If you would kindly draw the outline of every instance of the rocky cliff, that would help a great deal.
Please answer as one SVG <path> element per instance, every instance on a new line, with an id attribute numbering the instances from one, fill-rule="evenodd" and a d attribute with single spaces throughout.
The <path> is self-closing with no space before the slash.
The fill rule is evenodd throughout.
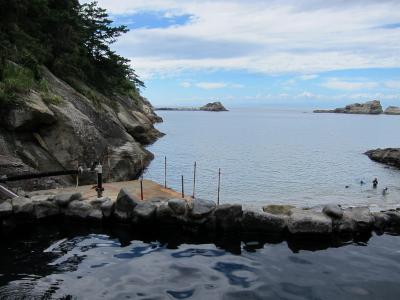
<path id="1" fill-rule="evenodd" d="M 315 110 L 314 113 L 336 113 L 357 114 L 372 114 L 374 115 L 383 113 L 382 107 L 380 101 L 376 100 L 372 100 L 374 101 L 369 101 L 365 103 L 359 104 L 361 103 L 350 104 L 343 108 L 337 108 L 333 110 Z"/>
<path id="2" fill-rule="evenodd" d="M 201 107 L 200 106 L 200 110 L 205 111 L 216 111 L 214 112 L 223 111 L 228 111 L 222 104 L 221 102 L 211 102 L 213 103 L 209 103 Z"/>
<path id="3" fill-rule="evenodd" d="M 365 153 L 371 160 L 385 164 L 399 168 L 400 168 L 400 148 L 387 148 L 385 149 L 377 149 L 368 151 Z"/>
<path id="4" fill-rule="evenodd" d="M 127 96 L 115 95 L 111 97 L 107 97 L 93 90 L 81 83 L 98 101 L 94 102 L 55 76 L 44 67 L 42 71 L 49 92 L 45 95 L 40 91 L 33 88 L 27 93 L 17 96 L 23 98 L 24 104 L 13 108 L 1 108 L 0 131 L 0 175 L 20 174 L 29 172 L 52 171 L 75 169 L 79 166 L 90 166 L 95 160 L 103 163 L 105 181 L 115 181 L 132 179 L 138 176 L 143 168 L 148 165 L 154 156 L 143 147 L 153 142 L 163 134 L 154 128 L 153 123 L 163 121 L 153 111 L 151 104 L 145 99 L 139 96 L 134 98 Z M 65 176 L 61 177 L 17 182 L 8 186 L 13 187 L 19 186 L 28 190 L 48 188 L 74 184 L 74 178 Z M 92 176 L 82 177 L 81 182 L 92 182 L 96 179 Z"/>

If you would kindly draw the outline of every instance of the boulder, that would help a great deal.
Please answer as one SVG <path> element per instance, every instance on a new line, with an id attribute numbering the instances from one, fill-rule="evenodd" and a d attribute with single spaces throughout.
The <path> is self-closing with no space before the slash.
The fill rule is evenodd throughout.
<path id="1" fill-rule="evenodd" d="M 118 218 L 122 220 L 127 220 L 132 218 L 134 208 L 141 202 L 139 199 L 132 195 L 124 188 L 122 188 L 118 194 L 115 206 L 115 211 L 114 213 L 117 217 Z"/>
<path id="2" fill-rule="evenodd" d="M 104 217 L 106 218 L 110 218 L 114 212 L 115 204 L 116 203 L 109 198 L 105 198 L 105 201 L 103 201 L 100 207 L 102 211 Z"/>
<path id="3" fill-rule="evenodd" d="M 43 200 L 41 201 L 33 201 L 34 208 L 33 211 L 33 216 L 37 219 L 41 219 L 58 215 L 60 214 L 60 209 L 58 205 L 53 202 L 47 200 Z"/>
<path id="4" fill-rule="evenodd" d="M 334 113 L 355 114 L 372 114 L 374 115 L 383 113 L 382 107 L 379 100 L 372 100 L 374 101 L 369 101 L 365 103 L 359 104 L 361 103 L 350 104 L 343 108 L 337 108 L 333 110 L 314 110 L 314 113 Z"/>
<path id="5" fill-rule="evenodd" d="M 332 219 L 322 213 L 309 210 L 293 209 L 288 221 L 288 229 L 290 233 L 295 234 L 327 234 L 332 232 Z"/>
<path id="6" fill-rule="evenodd" d="M 343 214 L 343 210 L 342 209 L 339 205 L 333 204 L 329 204 L 324 206 L 322 212 L 326 215 L 334 219 L 338 219 L 342 218 Z"/>
<path id="7" fill-rule="evenodd" d="M 378 230 L 379 231 L 384 231 L 387 226 L 389 225 L 390 221 L 390 216 L 382 212 L 375 212 L 371 214 L 374 218 L 374 224 L 373 222 L 374 229 Z"/>
<path id="8" fill-rule="evenodd" d="M 0 200 L 0 218 L 2 218 L 10 216 L 13 212 L 13 207 L 10 200 Z"/>
<path id="9" fill-rule="evenodd" d="M 371 160 L 398 168 L 400 168 L 400 148 L 387 148 L 385 149 L 380 149 L 370 150 L 364 153 L 371 159 Z"/>
<path id="10" fill-rule="evenodd" d="M 156 212 L 156 218 L 157 222 L 167 224 L 175 223 L 176 219 L 174 212 L 169 206 L 167 202 L 163 202 L 157 207 Z"/>
<path id="11" fill-rule="evenodd" d="M 54 199 L 55 203 L 61 207 L 67 207 L 69 203 L 75 200 L 81 200 L 82 198 L 82 194 L 78 192 L 66 192 L 64 193 L 60 193 L 54 196 Z"/>
<path id="12" fill-rule="evenodd" d="M 87 219 L 92 212 L 95 208 L 92 207 L 88 201 L 84 201 L 74 200 L 70 202 L 66 210 L 65 211 L 65 215 L 74 218 L 83 219 Z"/>
<path id="13" fill-rule="evenodd" d="M 375 220 L 368 207 L 355 207 L 353 208 L 347 208 L 343 210 L 343 217 L 339 220 L 334 220 L 334 231 L 341 232 L 353 232 L 366 231 L 371 230 Z"/>
<path id="14" fill-rule="evenodd" d="M 12 203 L 13 209 L 14 214 L 23 214 L 32 215 L 33 209 L 33 204 L 30 198 L 21 197 L 17 197 L 12 199 Z"/>
<path id="15" fill-rule="evenodd" d="M 92 221 L 97 221 L 97 222 L 102 220 L 103 218 L 103 213 L 101 209 L 99 208 L 92 208 L 88 215 L 88 219 L 90 219 Z"/>
<path id="16" fill-rule="evenodd" d="M 168 200 L 168 205 L 176 215 L 183 215 L 186 213 L 187 207 L 188 206 L 186 200 L 177 198 L 172 199 Z"/>
<path id="17" fill-rule="evenodd" d="M 243 215 L 242 205 L 236 204 L 232 205 L 228 204 L 224 204 L 217 206 L 217 207 L 214 212 L 214 216 L 216 221 L 216 226 L 221 229 L 225 231 L 234 230 L 241 226 L 240 225 L 241 219 Z"/>
<path id="18" fill-rule="evenodd" d="M 207 216 L 212 213 L 215 209 L 216 205 L 213 201 L 196 198 L 194 200 L 193 198 L 191 205 L 190 216 L 195 219 L 200 219 Z"/>
<path id="19" fill-rule="evenodd" d="M 4 123 L 9 130 L 30 130 L 35 129 L 40 126 L 46 125 L 50 125 L 56 122 L 56 118 L 54 114 L 43 101 L 39 93 L 31 90 L 29 94 L 25 97 L 24 106 L 22 107 L 17 107 L 10 110 L 4 115 L 1 122 Z"/>
<path id="20" fill-rule="evenodd" d="M 400 107 L 394 106 L 389 106 L 389 108 L 388 106 L 384 112 L 384 114 L 393 115 L 400 115 Z"/>
<path id="21" fill-rule="evenodd" d="M 254 232 L 275 233 L 281 233 L 286 229 L 288 217 L 283 215 L 275 215 L 271 214 L 252 211 L 244 211 L 241 224 L 242 224 L 242 230 L 246 232 L 251 232 L 256 231 Z"/>
<path id="22" fill-rule="evenodd" d="M 288 217 L 291 213 L 291 209 L 295 208 L 295 206 L 289 205 L 265 205 L 267 206 L 263 206 L 263 211 L 269 213 L 277 215 L 288 215 Z"/>
<path id="23" fill-rule="evenodd" d="M 228 111 L 222 104 L 221 102 L 211 102 L 213 103 L 209 103 L 201 107 L 200 106 L 200 110 L 205 111 L 210 111 L 217 112 L 224 111 Z"/>
<path id="24" fill-rule="evenodd" d="M 394 228 L 400 228 L 400 211 L 394 210 L 384 211 L 385 215 L 389 218 L 388 220 L 387 227 Z"/>
<path id="25" fill-rule="evenodd" d="M 155 216 L 157 205 L 151 202 L 144 202 L 140 203 L 134 208 L 133 213 L 133 222 L 149 222 L 153 220 Z"/>

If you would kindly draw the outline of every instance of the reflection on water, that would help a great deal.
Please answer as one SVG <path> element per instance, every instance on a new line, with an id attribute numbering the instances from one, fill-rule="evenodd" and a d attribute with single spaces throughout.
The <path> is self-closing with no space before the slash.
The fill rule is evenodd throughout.
<path id="1" fill-rule="evenodd" d="M 322 240 L 308 239 L 299 239 L 264 236 L 247 236 L 203 237 L 193 240 L 177 232 L 171 235 L 161 232 L 133 233 L 128 228 L 115 230 L 90 228 L 73 228 L 53 226 L 43 226 L 3 235 L 0 250 L 0 299 L 36 298 L 93 299 L 283 299 L 397 299 L 400 294 L 400 238 L 396 236 L 359 236 L 355 240 L 334 238 Z M 142 233 L 148 238 L 143 239 Z"/>

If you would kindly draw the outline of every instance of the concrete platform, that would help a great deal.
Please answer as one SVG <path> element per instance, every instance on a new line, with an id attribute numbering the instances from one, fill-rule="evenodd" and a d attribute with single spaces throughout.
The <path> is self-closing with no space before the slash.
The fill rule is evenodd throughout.
<path id="1" fill-rule="evenodd" d="M 108 197 L 114 201 L 115 201 L 120 190 L 123 188 L 127 189 L 129 193 L 135 196 L 139 199 L 141 198 L 140 182 L 138 179 L 133 181 L 115 182 L 103 184 L 104 189 L 103 196 Z M 174 198 L 182 198 L 182 194 L 171 189 L 167 188 L 153 181 L 149 180 L 143 180 L 144 200 L 148 200 L 156 197 L 169 199 Z M 56 189 L 39 191 L 35 191 L 34 194 L 57 194 L 63 192 L 80 192 L 84 199 L 92 199 L 97 198 L 96 185 L 84 185 L 82 186 Z M 187 200 L 191 199 L 190 195 L 185 197 L 186 201 Z"/>

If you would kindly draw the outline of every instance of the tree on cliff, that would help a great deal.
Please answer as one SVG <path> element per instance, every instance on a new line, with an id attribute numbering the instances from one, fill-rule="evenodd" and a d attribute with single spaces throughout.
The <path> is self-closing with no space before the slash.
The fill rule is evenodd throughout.
<path id="1" fill-rule="evenodd" d="M 29 76 L 35 81 L 40 80 L 40 65 L 44 65 L 61 78 L 73 85 L 76 81 L 80 81 L 106 94 L 120 93 L 137 94 L 139 88 L 144 85 L 130 65 L 129 60 L 117 54 L 109 48 L 121 34 L 128 32 L 125 26 L 114 27 L 105 10 L 97 6 L 96 2 L 81 4 L 76 0 L 0 0 L 0 102 L 12 90 L 25 85 Z M 7 68 L 10 61 L 24 68 L 25 72 L 10 72 Z"/>

